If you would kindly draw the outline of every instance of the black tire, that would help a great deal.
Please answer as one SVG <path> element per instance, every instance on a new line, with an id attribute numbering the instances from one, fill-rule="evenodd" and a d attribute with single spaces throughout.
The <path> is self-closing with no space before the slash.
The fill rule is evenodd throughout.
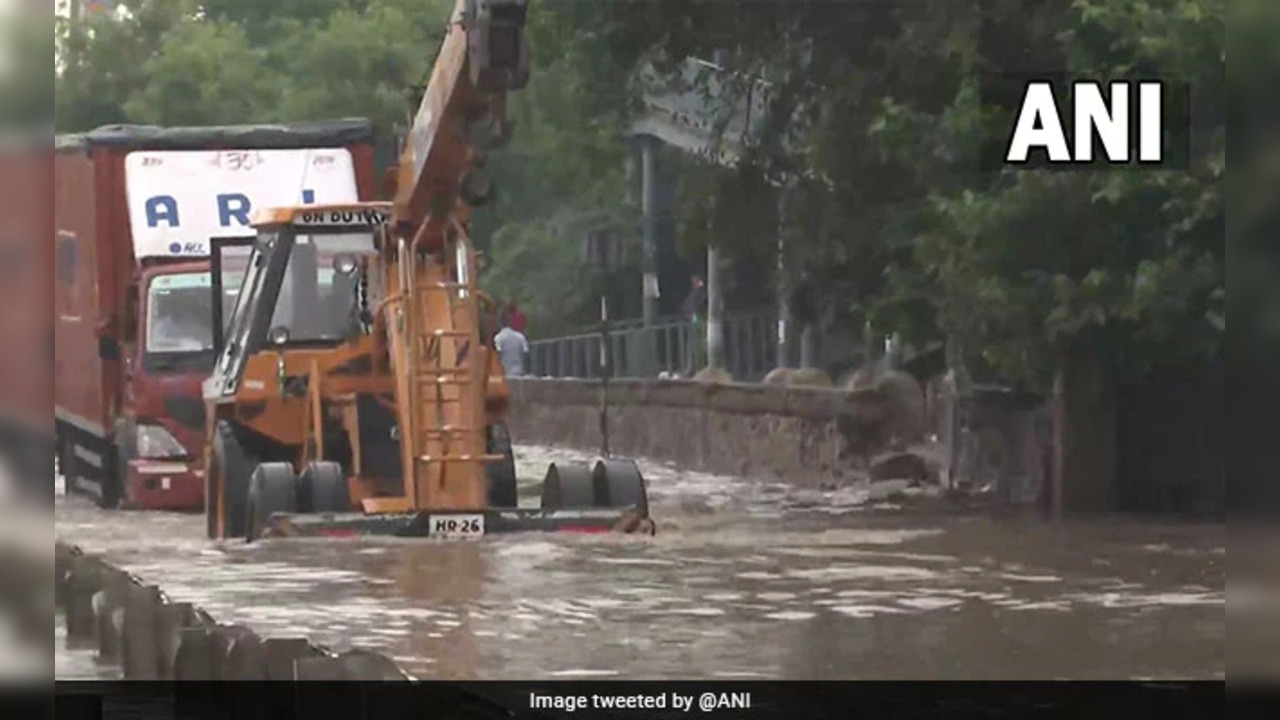
<path id="1" fill-rule="evenodd" d="M 207 471 L 211 476 L 206 481 L 206 503 L 207 535 L 211 540 L 220 536 L 227 538 L 244 536 L 246 529 L 244 525 L 250 476 L 258 462 L 243 449 L 230 424 L 220 420 L 215 427 L 211 451 L 211 464 Z M 214 493 L 218 483 L 214 482 L 215 473 L 221 473 L 224 510 L 221 529 L 218 525 L 218 499 Z"/>
<path id="2" fill-rule="evenodd" d="M 487 494 L 487 501 L 490 508 L 510 509 L 518 506 L 517 476 L 512 445 L 508 428 L 503 424 L 492 424 L 487 429 L 487 453 L 492 454 L 500 454 L 504 456 L 503 460 L 486 464 Z"/>
<path id="3" fill-rule="evenodd" d="M 339 463 L 327 461 L 314 461 L 309 463 L 299 477 L 300 492 L 300 510 L 318 513 L 342 513 L 351 511 L 350 496 L 345 472 Z"/>
<path id="4" fill-rule="evenodd" d="M 641 473 L 634 460 L 623 458 L 614 458 L 597 462 L 593 472 L 593 478 L 596 485 L 596 497 L 600 507 L 611 508 L 622 508 L 635 507 L 641 517 L 649 517 L 649 505 L 646 486 Z"/>
<path id="5" fill-rule="evenodd" d="M 245 527 L 244 538 L 250 542 L 259 537 L 266 528 L 271 517 L 277 513 L 296 513 L 298 506 L 298 479 L 289 463 L 281 462 L 270 462 L 260 464 L 254 469 L 249 481 L 244 523 Z"/>
<path id="6" fill-rule="evenodd" d="M 542 488 L 541 505 L 542 509 L 550 511 L 566 509 L 585 509 L 597 506 L 594 480 L 591 466 L 575 463 L 561 465 L 553 463 L 548 469 Z"/>

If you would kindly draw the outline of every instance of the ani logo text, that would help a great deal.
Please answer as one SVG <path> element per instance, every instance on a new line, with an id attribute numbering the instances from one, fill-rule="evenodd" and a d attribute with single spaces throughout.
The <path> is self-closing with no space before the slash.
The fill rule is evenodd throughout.
<path id="1" fill-rule="evenodd" d="M 1165 82 L 1157 81 L 1115 81 L 1105 84 L 1080 80 L 1065 85 L 1048 81 L 1030 81 L 1025 84 L 1002 161 L 1010 166 L 1046 160 L 1049 165 L 1108 165 L 1133 164 L 1156 166 L 1166 162 Z M 1070 122 L 1070 135 L 1066 131 L 1068 118 Z"/>

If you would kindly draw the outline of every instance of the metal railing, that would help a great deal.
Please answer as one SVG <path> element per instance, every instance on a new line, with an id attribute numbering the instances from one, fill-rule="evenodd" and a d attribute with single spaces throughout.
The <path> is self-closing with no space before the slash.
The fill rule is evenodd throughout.
<path id="1" fill-rule="evenodd" d="M 692 322 L 680 319 L 664 319 L 647 327 L 638 321 L 623 321 L 610 326 L 610 348 L 613 367 L 612 378 L 655 377 L 664 371 L 685 374 L 702 368 L 691 366 Z M 723 323 L 725 368 L 739 381 L 757 381 L 774 367 L 776 354 L 776 326 L 774 318 L 761 314 L 729 316 Z M 600 375 L 601 336 L 593 332 L 530 342 L 530 376 L 539 377 L 597 379 Z"/>

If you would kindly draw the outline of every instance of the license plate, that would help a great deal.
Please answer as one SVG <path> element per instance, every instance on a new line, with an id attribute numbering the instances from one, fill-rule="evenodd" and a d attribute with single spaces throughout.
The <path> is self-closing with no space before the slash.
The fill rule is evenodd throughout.
<path id="1" fill-rule="evenodd" d="M 449 514 L 447 515 L 433 515 L 429 517 L 429 535 L 433 537 L 463 539 L 478 538 L 483 536 L 485 531 L 485 516 L 481 514 Z"/>

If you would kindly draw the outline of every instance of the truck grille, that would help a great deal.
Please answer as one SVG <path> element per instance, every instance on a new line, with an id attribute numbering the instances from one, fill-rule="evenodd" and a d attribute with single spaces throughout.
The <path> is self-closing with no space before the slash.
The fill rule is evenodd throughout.
<path id="1" fill-rule="evenodd" d="M 164 400 L 164 408 L 167 416 L 182 425 L 198 432 L 203 431 L 205 426 L 205 406 L 202 400 L 190 398 L 177 398 L 171 397 Z"/>

